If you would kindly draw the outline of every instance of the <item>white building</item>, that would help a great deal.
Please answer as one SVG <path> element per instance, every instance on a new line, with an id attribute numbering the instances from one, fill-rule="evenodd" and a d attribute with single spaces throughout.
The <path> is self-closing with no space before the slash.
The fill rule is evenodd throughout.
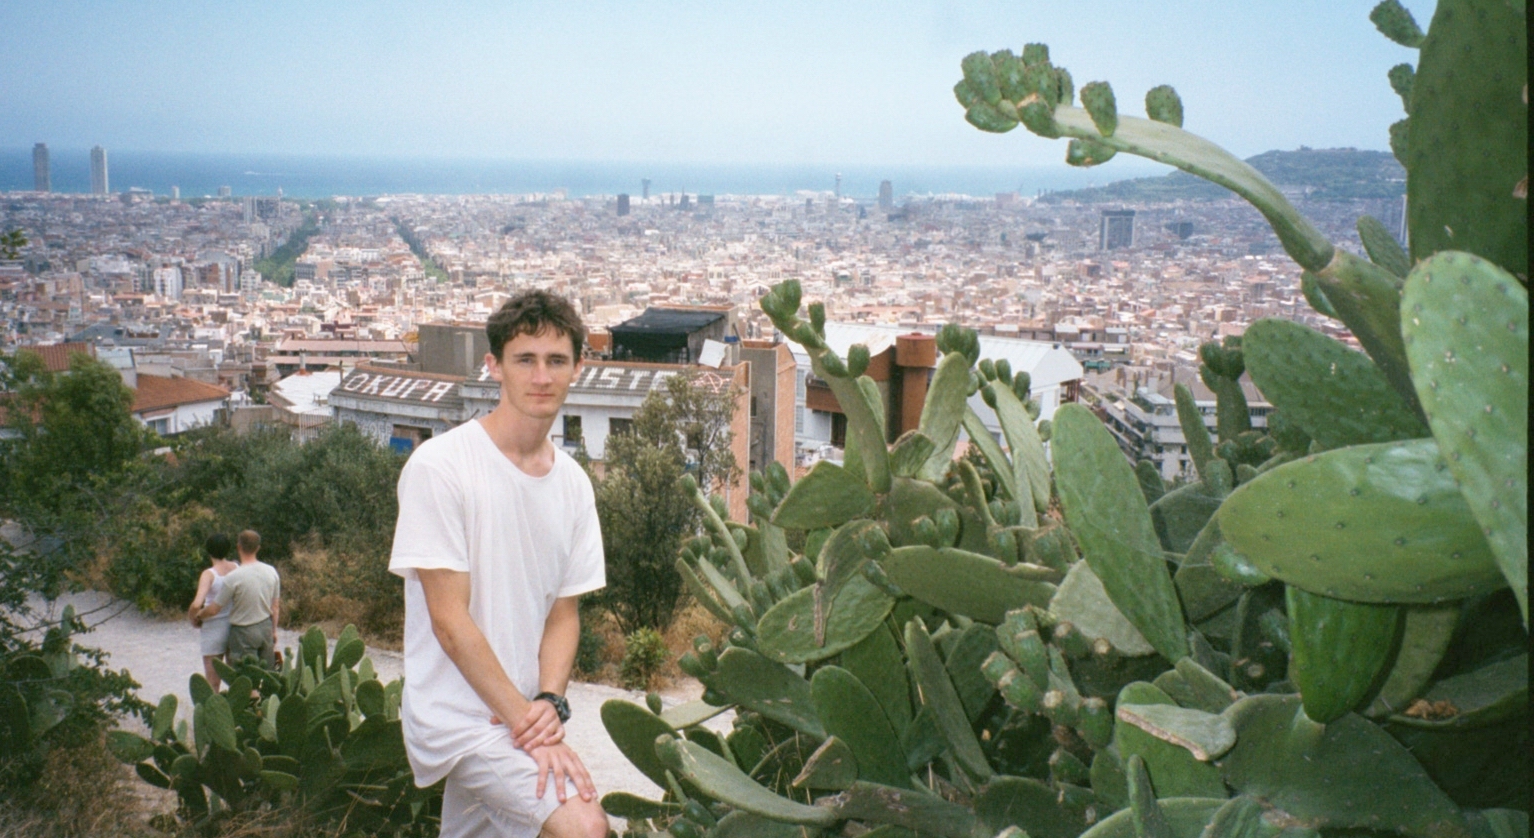
<path id="1" fill-rule="evenodd" d="M 153 292 L 162 298 L 170 300 L 180 300 L 184 289 L 183 276 L 180 268 L 175 266 L 167 266 L 154 269 L 152 276 Z"/>

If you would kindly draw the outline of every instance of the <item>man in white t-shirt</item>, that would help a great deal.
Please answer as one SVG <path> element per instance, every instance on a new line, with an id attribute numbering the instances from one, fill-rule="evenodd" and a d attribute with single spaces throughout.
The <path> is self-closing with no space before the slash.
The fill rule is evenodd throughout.
<path id="1" fill-rule="evenodd" d="M 398 484 L 399 514 L 389 569 L 407 580 L 402 727 L 416 783 L 424 788 L 446 777 L 441 836 L 513 836 L 517 838 L 606 838 L 609 826 L 583 762 L 563 740 L 569 710 L 563 698 L 579 642 L 578 596 L 606 585 L 601 537 L 590 480 L 574 460 L 551 443 L 548 434 L 579 368 L 585 329 L 570 302 L 542 291 L 530 291 L 510 299 L 487 323 L 491 351 L 484 360 L 502 394 L 494 411 L 423 443 L 406 463 Z"/>

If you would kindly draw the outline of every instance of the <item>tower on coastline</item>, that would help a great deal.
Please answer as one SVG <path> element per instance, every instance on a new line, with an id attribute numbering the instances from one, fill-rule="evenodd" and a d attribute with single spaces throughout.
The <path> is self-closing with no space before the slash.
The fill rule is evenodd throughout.
<path id="1" fill-rule="evenodd" d="M 99 145 L 92 148 L 90 153 L 91 173 L 91 192 L 95 195 L 105 195 L 109 193 L 109 183 L 107 151 Z"/>
<path id="2" fill-rule="evenodd" d="M 36 192 L 45 193 L 51 191 L 51 179 L 49 150 L 46 144 L 39 142 L 34 145 L 33 153 L 34 175 L 34 188 Z"/>

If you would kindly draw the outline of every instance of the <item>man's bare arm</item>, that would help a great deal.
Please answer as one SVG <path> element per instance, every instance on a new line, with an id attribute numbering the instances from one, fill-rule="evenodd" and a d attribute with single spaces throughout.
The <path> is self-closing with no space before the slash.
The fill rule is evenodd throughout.
<path id="1" fill-rule="evenodd" d="M 552 714 L 555 710 L 545 702 L 530 702 L 512 683 L 490 645 L 469 614 L 470 576 L 465 572 L 441 569 L 417 570 L 429 612 L 433 633 L 446 654 L 496 718 L 519 724 L 530 711 L 542 716 L 541 708 Z M 553 715 L 554 730 L 547 724 L 531 726 L 533 736 L 515 744 L 525 750 L 559 741 L 564 732 Z"/>
<path id="2" fill-rule="evenodd" d="M 556 600 L 547 619 L 539 653 L 540 690 L 565 695 L 578 648 L 580 628 L 579 597 L 564 597 Z"/>

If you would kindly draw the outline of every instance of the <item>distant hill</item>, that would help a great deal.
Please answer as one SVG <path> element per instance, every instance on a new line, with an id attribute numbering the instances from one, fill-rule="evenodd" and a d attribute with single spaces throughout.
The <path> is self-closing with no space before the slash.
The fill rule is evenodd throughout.
<path id="1" fill-rule="evenodd" d="M 1404 169 L 1391 153 L 1378 151 L 1364 151 L 1350 148 L 1316 149 L 1302 147 L 1296 151 L 1269 151 L 1250 158 L 1246 161 L 1282 189 L 1308 189 L 1308 200 L 1342 200 L 1398 197 L 1404 194 Z M 1164 176 L 1124 180 L 1093 188 L 1048 193 L 1039 200 L 1046 202 L 1076 201 L 1083 203 L 1149 203 L 1185 200 L 1217 200 L 1234 196 L 1228 190 L 1181 171 L 1176 171 Z"/>

